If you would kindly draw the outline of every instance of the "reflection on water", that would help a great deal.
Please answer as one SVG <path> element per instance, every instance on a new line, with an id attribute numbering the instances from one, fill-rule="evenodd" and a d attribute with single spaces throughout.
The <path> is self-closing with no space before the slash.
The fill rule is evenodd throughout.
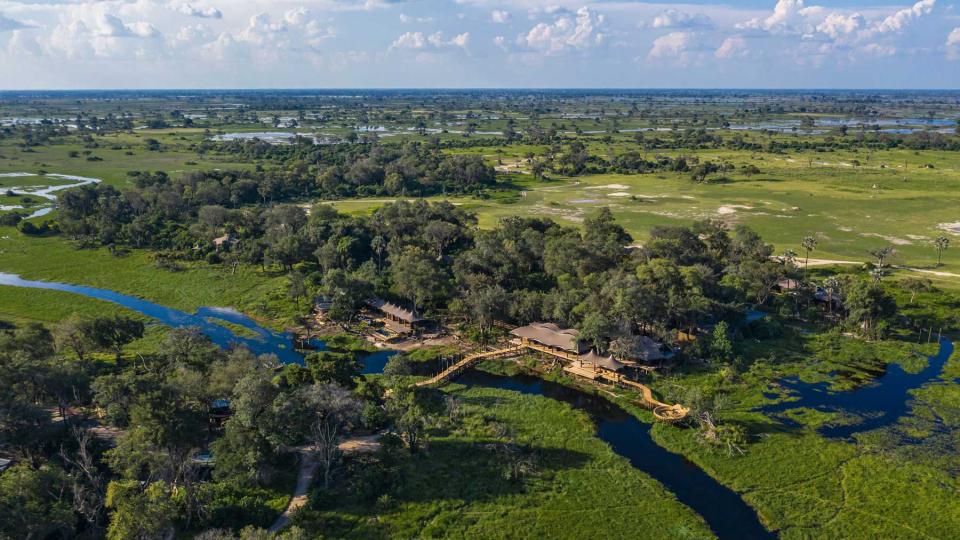
<path id="1" fill-rule="evenodd" d="M 885 373 L 869 385 L 850 391 L 830 391 L 828 382 L 805 383 L 794 377 L 779 381 L 796 399 L 776 403 L 758 408 L 759 412 L 770 415 L 775 415 L 786 424 L 797 426 L 796 422 L 783 417 L 781 413 L 798 408 L 809 408 L 824 412 L 854 415 L 862 418 L 861 422 L 844 425 L 831 425 L 820 428 L 819 432 L 827 437 L 846 438 L 861 432 L 889 426 L 909 412 L 910 391 L 918 388 L 938 378 L 945 364 L 953 352 L 953 343 L 942 338 L 937 354 L 928 358 L 928 365 L 918 373 L 911 374 L 895 363 L 888 365 Z"/>
<path id="2" fill-rule="evenodd" d="M 138 298 L 99 288 L 44 281 L 26 280 L 12 274 L 0 273 L 0 285 L 53 290 L 68 292 L 114 303 L 175 328 L 196 327 L 214 343 L 221 347 L 225 348 L 235 345 L 243 345 L 255 354 L 275 354 L 282 363 L 303 363 L 303 355 L 293 348 L 293 335 L 288 332 L 275 332 L 262 327 L 249 317 L 233 309 L 212 307 L 202 307 L 193 315 Z M 243 327 L 251 333 L 254 337 L 238 336 L 228 328 L 212 321 L 218 320 Z M 319 350 L 325 349 L 324 342 L 317 340 L 311 340 L 310 345 Z"/>

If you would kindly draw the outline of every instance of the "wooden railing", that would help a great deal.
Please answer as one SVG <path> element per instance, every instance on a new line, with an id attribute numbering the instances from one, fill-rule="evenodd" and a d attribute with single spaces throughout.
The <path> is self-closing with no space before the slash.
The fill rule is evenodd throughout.
<path id="1" fill-rule="evenodd" d="M 456 363 L 430 379 L 416 383 L 417 387 L 429 386 L 444 382 L 458 375 L 463 371 L 484 360 L 517 353 L 523 350 L 523 347 L 515 346 L 505 348 L 492 351 L 474 353 L 465 357 Z"/>

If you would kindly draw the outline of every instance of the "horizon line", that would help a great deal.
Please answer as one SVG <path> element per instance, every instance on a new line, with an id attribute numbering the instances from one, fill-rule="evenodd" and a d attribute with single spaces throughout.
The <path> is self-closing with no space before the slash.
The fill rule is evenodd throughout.
<path id="1" fill-rule="evenodd" d="M 921 88 L 895 87 L 535 87 L 531 86 L 475 87 L 363 87 L 359 86 L 327 87 L 163 87 L 151 88 L 53 88 L 31 89 L 0 89 L 0 93 L 78 92 L 164 92 L 177 91 L 192 92 L 245 91 L 252 92 L 285 91 L 403 91 L 553 91 L 610 92 L 614 91 L 627 92 L 683 91 L 752 91 L 773 92 L 777 91 L 800 92 L 852 92 L 861 91 L 928 92 L 960 92 L 960 88 L 939 88 L 935 87 Z"/>

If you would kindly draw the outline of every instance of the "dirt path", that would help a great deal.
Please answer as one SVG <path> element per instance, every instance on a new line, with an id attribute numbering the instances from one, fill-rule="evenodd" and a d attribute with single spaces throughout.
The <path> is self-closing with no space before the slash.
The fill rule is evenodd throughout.
<path id="1" fill-rule="evenodd" d="M 297 511 L 307 504 L 308 500 L 307 493 L 319 468 L 319 464 L 315 458 L 313 447 L 299 447 L 295 450 L 301 455 L 301 462 L 295 489 L 285 510 L 269 528 L 269 532 L 276 533 L 290 523 L 293 516 Z M 344 440 L 339 444 L 339 450 L 345 454 L 374 452 L 379 449 L 378 434 L 352 437 Z"/>
<path id="2" fill-rule="evenodd" d="M 951 272 L 941 271 L 898 265 L 890 265 L 891 268 L 926 274 L 947 278 L 960 278 L 960 274 Z M 841 265 L 857 265 L 864 264 L 864 261 L 839 260 L 825 259 L 818 259 L 810 258 L 808 265 L 812 267 L 818 266 Z M 804 267 L 804 260 L 798 257 L 797 266 Z"/>
<path id="3" fill-rule="evenodd" d="M 287 525 L 290 521 L 294 513 L 304 506 L 308 502 L 307 492 L 313 480 L 319 465 L 314 456 L 312 449 L 306 448 L 298 450 L 301 455 L 301 463 L 296 486 L 289 503 L 285 510 L 269 528 L 269 532 L 275 533 Z"/>

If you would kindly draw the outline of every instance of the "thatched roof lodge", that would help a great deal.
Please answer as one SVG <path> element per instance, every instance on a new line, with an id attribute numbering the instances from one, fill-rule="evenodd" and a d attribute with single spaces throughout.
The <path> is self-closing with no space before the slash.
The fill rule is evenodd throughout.
<path id="1" fill-rule="evenodd" d="M 414 328 L 422 326 L 428 319 L 422 317 L 416 312 L 397 305 L 379 298 L 366 299 L 366 304 L 373 309 L 379 311 L 382 315 L 382 320 L 389 331 L 398 334 L 406 334 L 412 332 Z"/>
<path id="2" fill-rule="evenodd" d="M 598 354 L 593 350 L 587 351 L 587 353 L 580 355 L 579 361 L 581 365 L 586 364 L 593 366 L 595 370 L 600 369 L 615 372 L 619 371 L 628 366 L 611 355 L 603 356 Z"/>
<path id="3" fill-rule="evenodd" d="M 402 307 L 379 298 L 373 298 L 365 301 L 370 307 L 379 311 L 389 318 L 412 326 L 416 323 L 427 320 L 419 316 L 415 311 L 406 309 Z"/>
<path id="4" fill-rule="evenodd" d="M 575 329 L 562 329 L 554 323 L 547 323 L 536 322 L 514 329 L 509 333 L 520 338 L 523 343 L 533 342 L 551 349 L 577 354 L 584 352 L 584 348 L 579 341 L 579 332 Z"/>

